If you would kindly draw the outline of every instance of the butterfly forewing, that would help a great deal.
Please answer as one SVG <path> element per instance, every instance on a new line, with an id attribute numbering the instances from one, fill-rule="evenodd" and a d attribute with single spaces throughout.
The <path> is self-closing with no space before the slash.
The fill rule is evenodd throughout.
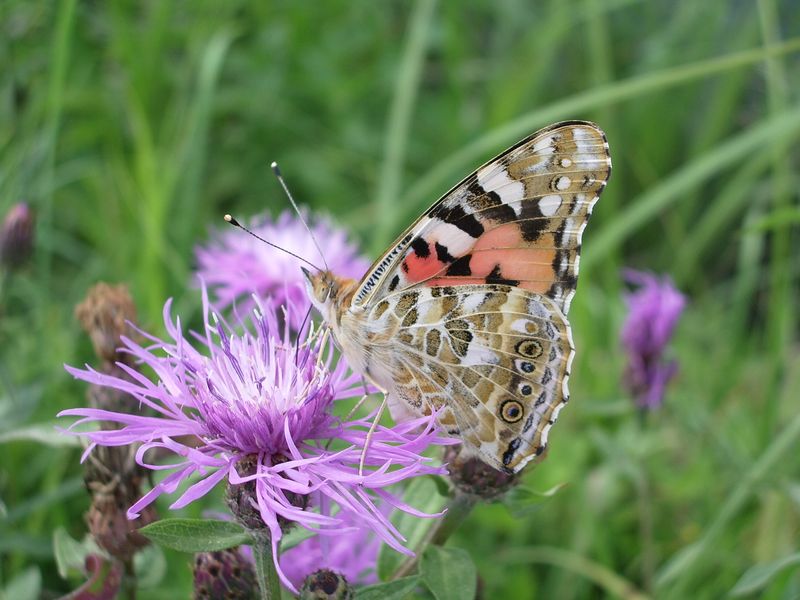
<path id="1" fill-rule="evenodd" d="M 575 121 L 557 124 L 535 133 L 467 177 L 435 204 L 407 230 L 373 267 L 361 283 L 354 299 L 355 306 L 366 306 L 374 299 L 415 286 L 458 285 L 491 283 L 511 285 L 551 297 L 566 315 L 576 285 L 582 233 L 593 206 L 608 181 L 611 165 L 607 142 L 602 131 L 592 123 Z"/>

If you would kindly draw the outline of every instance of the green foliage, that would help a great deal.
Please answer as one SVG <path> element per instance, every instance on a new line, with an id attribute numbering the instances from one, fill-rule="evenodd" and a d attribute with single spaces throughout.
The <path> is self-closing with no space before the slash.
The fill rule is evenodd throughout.
<path id="1" fill-rule="evenodd" d="M 139 531 L 151 540 L 165 547 L 184 552 L 192 553 L 217 551 L 249 543 L 251 538 L 248 532 L 237 522 L 207 519 L 165 518 L 143 527 Z"/>
<path id="2" fill-rule="evenodd" d="M 570 313 L 578 352 L 570 380 L 572 400 L 553 430 L 548 458 L 524 477 L 523 488 L 559 492 L 525 512 L 515 491 L 510 503 L 479 506 L 448 545 L 474 557 L 486 598 L 588 598 L 600 596 L 716 599 L 732 591 L 781 598 L 798 594 L 800 579 L 794 561 L 800 512 L 798 301 L 798 141 L 800 137 L 800 14 L 791 0 L 745 2 L 677 0 L 581 0 L 378 3 L 366 0 L 317 3 L 198 0 L 191 3 L 3 1 L 0 9 L 0 212 L 23 199 L 37 212 L 36 253 L 28 267 L 0 278 L 0 588 L 8 598 L 57 597 L 76 583 L 58 575 L 54 534 L 83 540 L 88 502 L 78 461 L 81 449 L 49 428 L 59 410 L 84 404 L 86 389 L 63 372 L 63 364 L 95 363 L 89 342 L 72 317 L 73 307 L 96 280 L 129 283 L 143 328 L 158 334 L 162 302 L 172 295 L 187 327 L 198 318 L 199 295 L 189 286 L 193 250 L 228 211 L 240 216 L 287 207 L 268 165 L 276 159 L 299 201 L 334 214 L 375 256 L 416 215 L 474 167 L 536 128 L 562 118 L 589 118 L 601 124 L 610 140 L 615 172 L 585 234 L 581 281 Z M 641 420 L 619 387 L 623 361 L 617 340 L 624 309 L 619 271 L 627 265 L 672 274 L 691 300 L 672 349 L 682 368 L 662 410 Z M 154 598 L 186 597 L 191 582 L 185 553 L 166 551 L 144 568 L 160 581 L 141 595 Z M 439 510 L 443 501 L 433 480 L 406 491 L 422 510 Z M 172 514 L 164 497 L 158 512 L 192 519 L 221 505 L 210 498 Z M 399 522 L 412 547 L 428 533 L 429 521 Z M 386 584 L 398 598 L 425 588 L 417 576 Z M 396 570 L 405 558 L 385 549 L 379 563 L 383 578 Z M 358 597 L 393 597 L 378 586 L 361 590 Z"/>
<path id="3" fill-rule="evenodd" d="M 419 584 L 419 576 L 410 576 L 383 583 L 375 584 L 359 588 L 356 592 L 356 600 L 405 600 Z"/>
<path id="4" fill-rule="evenodd" d="M 477 574 L 475 566 L 468 552 L 460 548 L 447 548 L 431 545 L 425 551 L 420 562 L 420 576 L 436 600 L 457 600 L 465 598 L 474 598 L 477 584 Z"/>

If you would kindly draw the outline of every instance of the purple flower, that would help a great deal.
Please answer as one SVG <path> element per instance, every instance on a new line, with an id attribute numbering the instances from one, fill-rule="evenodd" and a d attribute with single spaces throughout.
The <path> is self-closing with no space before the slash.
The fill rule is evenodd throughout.
<path id="1" fill-rule="evenodd" d="M 196 247 L 197 274 L 210 288 L 215 305 L 222 309 L 243 300 L 246 310 L 251 309 L 250 298 L 254 292 L 263 302 L 278 306 L 291 304 L 296 307 L 297 326 L 303 317 L 310 304 L 305 291 L 305 279 L 300 271 L 301 261 L 287 253 L 270 246 L 240 230 L 229 228 L 223 231 L 217 231 L 207 245 Z M 349 240 L 345 231 L 334 226 L 328 219 L 317 216 L 311 219 L 304 210 L 304 217 L 325 255 L 328 267 L 339 276 L 357 278 L 364 274 L 369 265 Z M 284 211 L 276 221 L 267 216 L 256 216 L 243 225 L 269 242 L 322 266 L 323 261 L 305 226 L 291 211 Z"/>
<path id="2" fill-rule="evenodd" d="M 644 409 L 654 409 L 661 405 L 667 384 L 677 371 L 677 361 L 664 361 L 663 354 L 685 305 L 685 297 L 675 288 L 669 277 L 659 278 L 650 273 L 626 270 L 623 275 L 626 281 L 639 287 L 635 291 L 626 295 L 625 300 L 628 307 L 628 314 L 621 331 L 621 342 L 629 358 L 624 377 L 625 387 L 634 395 L 637 406 Z"/>
<path id="3" fill-rule="evenodd" d="M 370 584 L 378 581 L 376 571 L 378 553 L 382 542 L 371 529 L 364 526 L 356 514 L 341 512 L 340 518 L 351 523 L 353 529 L 340 535 L 332 536 L 316 536 L 304 541 L 281 556 L 281 565 L 288 579 L 297 587 L 301 587 L 306 577 L 321 568 L 329 569 L 345 576 L 349 584 Z M 382 513 L 388 516 L 387 508 L 392 507 L 383 502 Z"/>
<path id="4" fill-rule="evenodd" d="M 450 441 L 438 435 L 433 415 L 391 427 L 378 427 L 369 443 L 364 472 L 360 476 L 358 465 L 371 421 L 367 418 L 342 422 L 331 413 L 335 400 L 362 394 L 358 380 L 335 355 L 329 336 L 324 332 L 306 333 L 295 345 L 289 338 L 288 325 L 280 328 L 275 308 L 257 301 L 248 326 L 240 335 L 211 312 L 204 288 L 204 332 L 185 336 L 179 319 L 171 320 L 169 300 L 163 310 L 168 342 L 141 332 L 150 342 L 145 347 L 123 336 L 124 351 L 155 373 L 156 383 L 122 362 L 118 363 L 128 378 L 115 377 L 90 369 L 65 368 L 78 379 L 124 392 L 138 399 L 143 410 L 138 415 L 81 407 L 63 411 L 58 415 L 82 417 L 69 430 L 92 440 L 87 453 L 97 444 L 111 446 L 141 444 L 135 458 L 142 467 L 169 473 L 127 511 L 131 519 L 163 493 L 174 493 L 183 482 L 193 481 L 170 507 L 183 508 L 225 480 L 231 485 L 254 484 L 258 513 L 270 532 L 276 564 L 282 522 L 290 521 L 321 534 L 334 535 L 352 530 L 351 522 L 338 514 L 352 514 L 383 541 L 400 552 L 411 553 L 401 545 L 402 537 L 376 503 L 384 503 L 419 516 L 426 516 L 394 498 L 385 488 L 413 476 L 444 472 L 420 454 L 430 444 Z M 99 421 L 118 423 L 119 429 L 80 433 L 73 430 L 79 424 Z M 179 461 L 156 465 L 145 458 L 150 450 L 174 454 Z M 318 504 L 310 509 L 297 505 L 297 498 L 317 498 Z M 251 465 L 251 474 L 242 475 L 236 466 Z M 287 323 L 294 316 L 289 305 Z M 289 580 L 281 573 L 284 583 L 291 587 Z"/>

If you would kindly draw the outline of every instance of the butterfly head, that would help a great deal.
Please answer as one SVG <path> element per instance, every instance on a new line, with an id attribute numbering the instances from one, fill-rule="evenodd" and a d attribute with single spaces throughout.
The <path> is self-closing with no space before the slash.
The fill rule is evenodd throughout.
<path id="1" fill-rule="evenodd" d="M 308 295 L 312 303 L 320 312 L 326 320 L 330 320 L 336 307 L 340 303 L 342 287 L 342 280 L 329 271 L 325 270 L 313 272 L 303 268 L 302 270 L 306 279 L 306 287 Z"/>

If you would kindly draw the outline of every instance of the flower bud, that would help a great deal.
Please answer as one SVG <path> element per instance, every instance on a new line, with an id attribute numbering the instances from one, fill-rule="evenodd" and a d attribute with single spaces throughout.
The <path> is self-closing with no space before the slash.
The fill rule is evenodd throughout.
<path id="1" fill-rule="evenodd" d="M 25 202 L 20 202 L 11 207 L 4 220 L 0 229 L 0 263 L 4 268 L 13 269 L 19 267 L 26 262 L 32 253 L 34 240 L 34 216 L 29 206 Z"/>
<path id="2" fill-rule="evenodd" d="M 320 569 L 308 576 L 304 582 L 299 596 L 300 600 L 351 600 L 354 596 L 354 592 L 343 575 L 329 569 Z"/>
<path id="3" fill-rule="evenodd" d="M 485 500 L 493 500 L 506 492 L 519 482 L 519 474 L 510 474 L 499 471 L 488 465 L 472 454 L 463 455 L 461 444 L 445 448 L 444 460 L 447 464 L 451 482 L 459 492 Z"/>
<path id="4" fill-rule="evenodd" d="M 121 336 L 132 337 L 135 329 L 129 324 L 136 321 L 136 308 L 130 293 L 125 285 L 112 286 L 106 283 L 101 282 L 91 288 L 84 301 L 76 307 L 75 314 L 84 329 L 91 338 L 96 354 L 102 359 L 109 362 L 124 361 L 129 357 L 124 354 L 118 354 L 117 349 L 122 345 Z"/>
<path id="5" fill-rule="evenodd" d="M 258 588 L 256 582 L 254 569 L 251 563 L 243 557 L 237 548 L 233 548 L 220 551 L 196 553 L 193 569 L 194 579 L 194 598 L 198 600 L 249 600 L 258 598 Z"/>
<path id="6" fill-rule="evenodd" d="M 255 532 L 268 529 L 259 512 L 256 491 L 256 482 L 254 480 L 241 484 L 235 485 L 229 484 L 227 488 L 225 498 L 227 506 L 238 522 L 250 531 Z M 258 463 L 256 455 L 249 455 L 237 463 L 236 469 L 240 476 L 246 476 L 255 473 Z M 288 502 L 293 506 L 304 509 L 308 506 L 308 496 L 289 492 L 283 492 Z M 291 527 L 292 523 L 278 515 L 278 521 L 285 532 Z M 289 461 L 285 456 L 275 454 L 272 458 L 272 464 L 279 464 Z"/>

